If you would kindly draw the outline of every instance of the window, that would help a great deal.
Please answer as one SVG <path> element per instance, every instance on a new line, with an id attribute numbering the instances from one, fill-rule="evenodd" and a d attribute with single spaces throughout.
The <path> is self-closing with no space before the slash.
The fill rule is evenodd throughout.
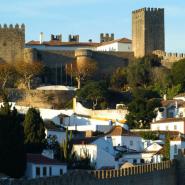
<path id="1" fill-rule="evenodd" d="M 130 144 L 130 146 L 133 146 L 133 141 L 131 139 Z"/>
<path id="2" fill-rule="evenodd" d="M 177 125 L 174 125 L 174 130 L 177 130 Z"/>
<path id="3" fill-rule="evenodd" d="M 43 167 L 43 176 L 46 176 L 47 174 L 47 168 L 45 167 Z"/>
<path id="4" fill-rule="evenodd" d="M 177 145 L 174 145 L 174 154 L 177 154 L 178 152 L 178 150 Z"/>
<path id="5" fill-rule="evenodd" d="M 40 174 L 40 167 L 36 167 L 36 176 L 38 176 L 39 178 Z"/>
<path id="6" fill-rule="evenodd" d="M 63 175 L 63 169 L 60 169 L 60 175 Z"/>
<path id="7" fill-rule="evenodd" d="M 49 167 L 49 175 L 52 176 L 52 167 Z"/>

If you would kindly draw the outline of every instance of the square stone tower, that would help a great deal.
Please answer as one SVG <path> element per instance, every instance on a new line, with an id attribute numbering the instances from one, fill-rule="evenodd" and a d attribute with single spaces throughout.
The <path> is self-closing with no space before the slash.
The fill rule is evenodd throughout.
<path id="1" fill-rule="evenodd" d="M 150 54 L 155 50 L 160 50 L 164 51 L 165 49 L 165 39 L 164 18 L 164 9 L 150 8 L 144 8 L 132 12 L 132 45 L 135 57 L 142 57 L 148 54 Z"/>
<path id="2" fill-rule="evenodd" d="M 0 25 L 0 62 L 12 62 L 19 61 L 23 60 L 24 51 L 25 39 L 25 26 L 24 24 L 20 25 L 16 24 L 14 27 L 12 24 L 8 26 L 6 24 L 3 26 Z"/>

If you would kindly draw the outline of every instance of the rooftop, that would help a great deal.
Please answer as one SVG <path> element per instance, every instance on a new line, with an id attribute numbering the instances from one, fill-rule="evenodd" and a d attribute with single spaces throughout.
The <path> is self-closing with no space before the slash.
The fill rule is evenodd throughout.
<path id="1" fill-rule="evenodd" d="M 36 45 L 35 46 L 39 45 L 37 46 L 49 46 L 62 47 L 60 46 L 67 47 L 79 46 L 84 47 L 82 46 L 87 47 L 96 47 L 100 44 L 99 43 L 87 42 L 62 42 L 57 40 L 47 41 L 46 41 L 42 43 L 39 42 L 41 41 L 35 41 L 33 40 L 26 43 L 27 47 L 28 46 Z"/>
<path id="2" fill-rule="evenodd" d="M 176 122 L 180 122 L 185 121 L 185 118 L 167 118 L 163 119 L 156 121 L 150 124 L 161 123 L 165 123 Z"/>
<path id="3" fill-rule="evenodd" d="M 27 154 L 27 162 L 30 163 L 39 164 L 54 165 L 64 165 L 64 163 L 62 163 L 54 159 L 51 159 L 40 154 L 29 154 L 31 153 Z"/>
<path id="4" fill-rule="evenodd" d="M 120 126 L 115 126 L 107 133 L 105 134 L 108 136 L 130 136 L 141 137 L 137 135 L 129 131 L 128 131 L 122 127 Z"/>

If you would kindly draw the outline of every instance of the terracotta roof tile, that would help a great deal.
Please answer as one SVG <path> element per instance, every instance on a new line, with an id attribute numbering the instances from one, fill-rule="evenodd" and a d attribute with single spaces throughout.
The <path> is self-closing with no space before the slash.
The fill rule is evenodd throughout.
<path id="1" fill-rule="evenodd" d="M 156 121 L 150 124 L 160 123 L 164 123 L 175 122 L 185 121 L 185 118 L 167 118 L 163 119 Z"/>
<path id="2" fill-rule="evenodd" d="M 30 45 L 38 45 L 53 46 L 57 46 L 59 47 L 64 46 L 64 47 L 66 46 L 71 47 L 75 46 L 79 46 L 84 47 L 82 46 L 87 47 L 95 47 L 99 45 L 99 43 L 83 42 L 69 42 L 53 41 L 46 41 L 41 44 L 40 43 L 39 41 L 33 41 L 33 40 L 25 44 L 29 46 Z"/>
<path id="3" fill-rule="evenodd" d="M 122 127 L 120 126 L 115 126 L 107 133 L 105 134 L 108 136 L 130 136 L 141 137 L 137 135 L 136 134 L 129 131 L 128 131 Z"/>
<path id="4" fill-rule="evenodd" d="M 27 154 L 27 162 L 30 163 L 39 164 L 54 165 L 61 165 L 65 163 L 62 163 L 54 159 L 51 159 L 40 154 L 29 154 L 31 153 Z"/>
<path id="5" fill-rule="evenodd" d="M 130 43 L 131 45 L 132 41 L 132 40 L 125 38 L 120 38 L 122 39 L 118 39 L 111 41 L 101 43 L 100 46 L 106 45 L 118 42 L 119 43 Z"/>

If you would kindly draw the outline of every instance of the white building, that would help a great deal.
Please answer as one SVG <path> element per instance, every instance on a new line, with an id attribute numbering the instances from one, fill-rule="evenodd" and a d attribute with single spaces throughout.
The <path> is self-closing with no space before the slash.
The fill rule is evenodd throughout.
<path id="1" fill-rule="evenodd" d="M 91 160 L 91 164 L 97 169 L 100 169 L 105 167 L 110 168 L 115 168 L 117 163 L 116 164 L 115 157 L 115 152 L 113 148 L 111 139 L 109 139 L 102 137 L 89 137 L 91 138 L 87 138 L 76 140 L 74 141 L 73 146 L 73 150 L 79 158 L 82 157 L 82 158 L 86 156 L 87 153 Z"/>
<path id="2" fill-rule="evenodd" d="M 92 50 L 96 50 L 96 48 L 99 44 L 100 43 L 84 42 L 62 42 L 57 40 L 51 41 L 45 41 L 41 43 L 40 41 L 31 41 L 27 43 L 26 44 L 26 48 L 33 48 L 38 50 L 61 51 L 74 51 L 78 49 L 85 49 Z"/>
<path id="3" fill-rule="evenodd" d="M 185 118 L 165 118 L 167 119 L 162 119 L 158 121 L 154 122 L 151 123 L 151 130 L 154 131 L 177 131 L 181 133 L 181 134 L 185 134 Z"/>
<path id="4" fill-rule="evenodd" d="M 144 150 L 139 152 L 127 152 L 123 153 L 121 158 L 119 159 L 119 163 L 122 164 L 128 162 L 133 164 L 148 163 L 157 163 L 161 162 L 163 157 L 162 153 L 163 147 L 156 143 L 154 143 L 152 144 Z"/>
<path id="5" fill-rule="evenodd" d="M 56 160 L 52 159 L 49 158 L 39 154 L 27 154 L 27 166 L 25 176 L 30 179 L 35 178 L 45 177 L 54 176 L 59 176 L 65 174 L 67 171 L 67 165 Z"/>
<path id="6" fill-rule="evenodd" d="M 144 144 L 141 137 L 126 130 L 123 127 L 119 126 L 114 126 L 106 135 L 106 136 L 111 138 L 113 143 L 113 146 L 120 146 L 125 148 L 129 150 L 138 151 L 143 151 L 144 147 Z"/>
<path id="7" fill-rule="evenodd" d="M 52 124 L 54 123 L 47 121 L 49 122 L 45 123 L 45 130 L 46 138 L 48 138 L 50 136 L 55 136 L 57 141 L 59 142 L 57 143 L 61 143 L 59 144 L 63 143 L 63 142 L 66 138 L 66 132 L 63 128 L 58 125 Z"/>
<path id="8" fill-rule="evenodd" d="M 97 47 L 97 51 L 108 51 L 123 52 L 131 52 L 132 50 L 132 41 L 130 39 L 124 38 L 120 38 L 122 39 L 112 40 L 114 41 L 104 42 L 102 43 Z"/>

